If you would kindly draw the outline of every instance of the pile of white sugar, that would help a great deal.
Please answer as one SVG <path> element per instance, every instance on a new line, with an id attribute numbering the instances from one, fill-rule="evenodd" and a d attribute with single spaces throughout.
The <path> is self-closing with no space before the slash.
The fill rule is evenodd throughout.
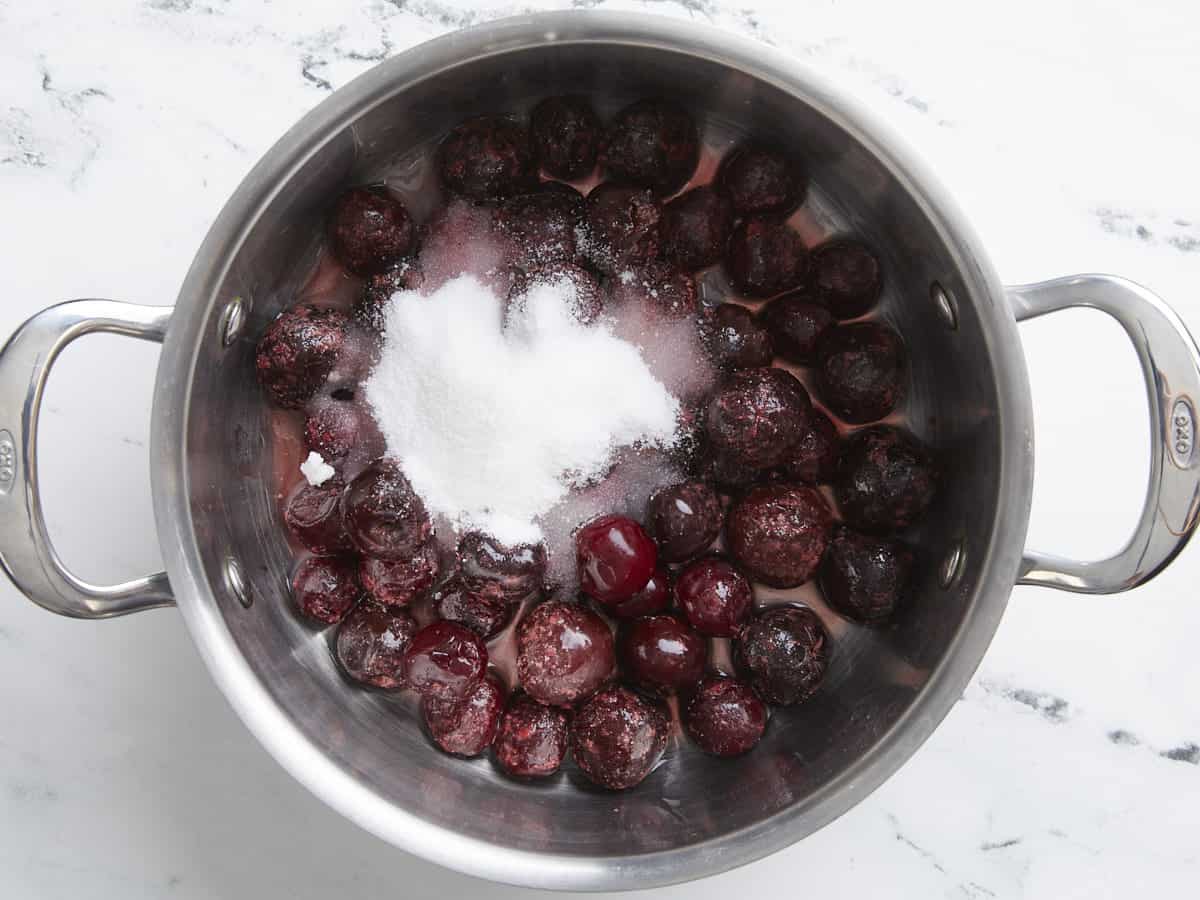
<path id="1" fill-rule="evenodd" d="M 617 335 L 605 320 L 583 326 L 574 315 L 575 287 L 568 278 L 533 286 L 505 318 L 502 301 L 476 278 L 466 275 L 448 281 L 428 297 L 410 291 L 395 294 L 387 310 L 385 337 L 380 357 L 365 386 L 366 398 L 385 437 L 389 455 L 396 458 L 432 514 L 446 516 L 459 530 L 480 529 L 507 543 L 534 542 L 544 537 L 538 519 L 578 487 L 606 475 L 620 450 L 633 446 L 666 449 L 676 442 L 680 403 L 652 372 L 637 345 Z"/>

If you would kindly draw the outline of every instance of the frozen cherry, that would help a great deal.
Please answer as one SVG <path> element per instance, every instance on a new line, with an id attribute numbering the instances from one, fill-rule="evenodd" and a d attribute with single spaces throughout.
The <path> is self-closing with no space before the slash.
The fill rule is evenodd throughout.
<path id="1" fill-rule="evenodd" d="M 487 667 L 488 657 L 486 646 L 479 636 L 464 626 L 454 622 L 441 620 L 426 626 L 414 634 L 404 652 L 403 667 L 405 683 L 422 695 L 448 700 L 460 698 L 483 678 Z"/>
<path id="2" fill-rule="evenodd" d="M 375 600 L 387 606 L 404 607 L 425 594 L 432 587 L 440 572 L 441 566 L 436 543 L 429 541 L 418 549 L 410 559 L 381 559 L 365 556 L 360 564 L 359 575 L 362 585 Z"/>
<path id="3" fill-rule="evenodd" d="M 588 99 L 578 94 L 545 98 L 530 112 L 530 139 L 536 161 L 549 175 L 566 180 L 575 180 L 590 174 L 595 167 L 602 131 L 600 121 Z"/>
<path id="4" fill-rule="evenodd" d="M 581 588 L 584 593 L 601 603 L 614 604 L 629 598 L 642 589 L 653 573 L 657 562 L 657 549 L 654 542 L 640 524 L 626 517 L 610 515 L 593 520 L 580 528 L 576 536 L 576 556 Z"/>
<path id="5" fill-rule="evenodd" d="M 761 312 L 761 320 L 769 332 L 775 354 L 791 362 L 808 365 L 814 362 L 818 342 L 834 322 L 834 318 L 828 309 L 813 300 L 812 296 L 803 289 L 776 298 L 767 303 Z"/>
<path id="6" fill-rule="evenodd" d="M 935 465 L 929 451 L 910 434 L 888 426 L 876 426 L 853 433 L 845 442 L 834 485 L 838 505 L 847 523 L 861 530 L 874 533 L 884 533 L 905 528 L 921 518 L 933 500 L 936 483 Z"/>
<path id="7" fill-rule="evenodd" d="M 813 289 L 838 319 L 856 318 L 868 312 L 878 301 L 882 285 L 880 261 L 871 250 L 859 242 L 847 239 L 838 239 L 826 243 L 814 249 L 810 257 L 809 282 Z"/>
<path id="8" fill-rule="evenodd" d="M 576 254 L 576 232 L 583 222 L 585 210 L 585 200 L 579 192 L 567 185 L 555 182 L 533 192 L 521 194 L 505 199 L 498 207 L 494 221 L 496 229 L 515 243 L 520 266 L 525 266 L 572 260 Z"/>
<path id="9" fill-rule="evenodd" d="M 626 624 L 620 632 L 618 650 L 623 669 L 630 679 L 641 687 L 651 690 L 670 692 L 695 684 L 703 676 L 707 660 L 707 642 L 695 631 L 674 615 L 664 614 L 638 618 Z"/>
<path id="10" fill-rule="evenodd" d="M 671 318 L 684 318 L 695 313 L 698 306 L 698 294 L 694 280 L 687 272 L 675 266 L 659 261 L 652 261 L 618 273 L 609 285 L 614 304 L 635 303 L 648 304 Z"/>
<path id="11" fill-rule="evenodd" d="M 767 707 L 747 684 L 739 680 L 723 676 L 709 676 L 700 683 L 685 709 L 683 720 L 688 733 L 701 749 L 710 754 L 725 757 L 739 755 L 752 749 L 763 735 L 767 721 Z"/>
<path id="12" fill-rule="evenodd" d="M 671 585 L 669 572 L 664 566 L 660 565 L 643 588 L 628 599 L 606 607 L 606 611 L 620 618 L 631 619 L 658 613 L 667 609 L 671 599 Z"/>
<path id="13" fill-rule="evenodd" d="M 552 705 L 569 705 L 590 694 L 608 679 L 612 672 L 615 658 L 612 633 L 608 625 L 597 613 L 580 604 L 550 601 L 540 604 L 520 621 L 517 631 L 517 671 L 521 685 L 535 700 Z"/>
<path id="14" fill-rule="evenodd" d="M 284 514 L 285 522 L 299 541 L 309 550 L 319 555 L 343 552 L 351 549 L 351 544 L 343 522 L 340 503 L 344 485 L 336 479 L 331 479 L 318 486 L 305 484 L 291 497 Z"/>
<path id="15" fill-rule="evenodd" d="M 814 407 L 810 412 L 799 439 L 781 470 L 787 478 L 810 484 L 819 484 L 831 482 L 836 470 L 840 445 L 840 438 L 836 425 L 822 412 Z"/>
<path id="16" fill-rule="evenodd" d="M 330 243 L 333 253 L 346 269 L 357 275 L 369 275 L 384 271 L 391 264 L 414 253 L 417 245 L 417 229 L 403 203 L 380 184 L 349 189 L 337 200 L 330 216 L 328 226 Z"/>
<path id="17" fill-rule="evenodd" d="M 705 442 L 695 456 L 691 470 L 697 478 L 714 483 L 725 494 L 737 494 L 761 480 L 764 472 L 747 465 L 736 455 L 717 450 Z"/>
<path id="18" fill-rule="evenodd" d="M 469 587 L 460 580 L 453 580 L 435 593 L 436 613 L 443 619 L 456 622 L 468 628 L 485 640 L 489 640 L 501 632 L 511 619 L 515 606 L 504 594 L 500 584 L 486 581 Z"/>
<path id="19" fill-rule="evenodd" d="M 594 695 L 579 708 L 571 722 L 571 748 L 580 770 L 594 783 L 612 790 L 621 790 L 635 786 L 647 776 L 662 756 L 667 744 L 669 721 L 659 705 L 622 686 L 612 686 Z"/>
<path id="20" fill-rule="evenodd" d="M 829 637 L 819 618 L 808 607 L 792 606 L 771 607 L 749 621 L 743 628 L 735 645 L 735 661 L 746 674 L 750 683 L 760 696 L 770 704 L 787 706 L 801 702 L 813 694 L 819 685 L 827 666 Z"/>
<path id="21" fill-rule="evenodd" d="M 406 612 L 391 610 L 368 599 L 355 607 L 339 626 L 336 638 L 336 655 L 346 673 L 355 680 L 381 689 L 394 689 L 404 686 L 402 674 L 403 654 L 418 627 L 414 619 Z"/>
<path id="22" fill-rule="evenodd" d="M 649 190 L 606 183 L 598 186 L 589 193 L 586 202 L 586 254 L 597 267 L 608 273 L 619 273 L 629 268 L 642 265 L 656 258 L 659 253 L 659 227 L 662 207 Z"/>
<path id="23" fill-rule="evenodd" d="M 546 552 L 543 544 L 505 544 L 486 534 L 476 531 L 466 533 L 460 539 L 456 550 L 460 577 L 466 585 L 475 588 L 491 583 L 498 585 L 504 596 L 511 600 L 519 600 L 542 588 L 546 567 Z"/>
<path id="24" fill-rule="evenodd" d="M 513 274 L 513 282 L 507 298 L 506 320 L 522 307 L 530 290 L 541 285 L 568 286 L 561 283 L 567 282 L 571 290 L 570 299 L 572 313 L 582 324 L 589 324 L 597 319 L 603 311 L 603 301 L 599 284 L 594 276 L 580 265 L 566 261 L 559 261 L 528 269 L 516 269 Z"/>
<path id="25" fill-rule="evenodd" d="M 807 254 L 799 234 L 784 222 L 764 219 L 748 219 L 739 224 L 731 233 L 726 260 L 726 269 L 735 288 L 744 294 L 755 297 L 769 297 L 799 287 L 805 275 Z"/>
<path id="26" fill-rule="evenodd" d="M 773 484 L 755 487 L 734 504 L 729 513 L 727 524 L 729 551 L 754 579 L 775 587 L 795 587 L 809 580 L 815 572 L 831 536 L 832 514 L 823 497 L 813 488 L 801 485 Z"/>
<path id="27" fill-rule="evenodd" d="M 493 748 L 496 763 L 509 775 L 520 777 L 545 777 L 557 772 L 566 754 L 568 741 L 568 718 L 565 711 L 544 705 L 523 694 L 517 694 L 511 698 L 501 717 Z"/>
<path id="28" fill-rule="evenodd" d="M 648 503 L 647 521 L 649 530 L 658 546 L 659 559 L 671 563 L 682 562 L 706 550 L 718 536 L 724 519 L 724 514 L 719 497 L 710 485 L 699 481 L 689 481 L 661 488 L 652 495 Z"/>
<path id="29" fill-rule="evenodd" d="M 491 746 L 496 736 L 505 701 L 505 689 L 495 676 L 490 674 L 466 691 L 464 696 L 456 700 L 443 700 L 427 696 L 422 699 L 421 708 L 424 720 L 434 742 L 446 753 L 463 757 L 476 757 Z"/>
<path id="30" fill-rule="evenodd" d="M 729 199 L 736 213 L 744 216 L 749 215 L 786 214 L 798 206 L 805 194 L 806 180 L 803 169 L 795 160 L 780 152 L 759 144 L 748 144 L 736 148 L 723 159 L 715 180 L 719 188 Z"/>
<path id="31" fill-rule="evenodd" d="M 774 355 L 769 333 L 750 310 L 736 303 L 723 303 L 716 307 L 702 324 L 702 335 L 706 349 L 715 364 L 724 369 L 751 368 L 769 366 Z"/>
<path id="32" fill-rule="evenodd" d="M 664 205 L 660 222 L 661 246 L 663 256 L 685 270 L 692 271 L 712 265 L 722 259 L 733 223 L 733 213 L 728 200 L 710 187 L 702 186 L 690 190 Z"/>
<path id="33" fill-rule="evenodd" d="M 423 502 L 396 463 L 384 458 L 372 463 L 350 482 L 343 496 L 343 513 L 348 531 L 353 542 L 363 554 L 384 559 L 409 559 L 432 537 L 433 527 Z"/>
<path id="34" fill-rule="evenodd" d="M 732 563 L 717 557 L 708 557 L 693 562 L 679 573 L 675 587 L 675 597 L 688 622 L 701 634 L 714 637 L 730 637 L 734 635 L 738 625 L 750 611 L 753 603 L 753 594 L 750 582 Z"/>
<path id="35" fill-rule="evenodd" d="M 297 568 L 292 580 L 292 593 L 297 606 L 303 615 L 316 622 L 328 625 L 336 624 L 344 618 L 361 596 L 361 590 L 357 576 L 355 559 L 348 557 L 311 557 L 302 561 Z"/>
<path id="36" fill-rule="evenodd" d="M 902 396 L 906 387 L 907 367 L 903 342 L 895 331 L 879 322 L 862 322 L 829 329 L 822 338 L 818 347 L 817 379 L 821 399 L 830 410 L 847 422 L 860 424 L 877 420 L 889 414 Z"/>
<path id="37" fill-rule="evenodd" d="M 363 421 L 364 412 L 348 402 L 329 402 L 321 405 L 306 419 L 304 432 L 306 449 L 317 452 L 328 462 L 333 463 L 344 459 L 356 445 L 365 426 Z"/>
<path id="38" fill-rule="evenodd" d="M 862 534 L 840 525 L 835 531 L 820 568 L 819 581 L 825 599 L 833 608 L 847 618 L 866 624 L 878 624 L 890 618 L 907 587 L 912 565 L 912 553 L 907 547 L 893 540 Z"/>
<path id="39" fill-rule="evenodd" d="M 765 367 L 739 370 L 732 373 L 710 401 L 705 413 L 705 434 L 713 449 L 724 456 L 733 458 L 754 469 L 770 468 L 783 463 L 798 440 L 811 407 L 807 391 L 793 375 L 782 369 Z"/>
<path id="40" fill-rule="evenodd" d="M 493 199 L 518 193 L 533 186 L 536 176 L 527 131 L 513 118 L 484 116 L 472 119 L 457 126 L 444 138 L 437 151 L 437 163 L 442 182 L 450 191 L 472 199 Z"/>
<path id="41" fill-rule="evenodd" d="M 362 291 L 353 308 L 354 319 L 374 333 L 382 333 L 385 329 L 385 316 L 387 305 L 396 293 L 406 291 L 416 291 L 420 289 L 424 280 L 423 271 L 415 260 L 404 260 L 379 273 L 366 278 Z"/>
<path id="42" fill-rule="evenodd" d="M 695 123 L 685 110 L 667 101 L 650 99 L 635 102 L 617 114 L 607 132 L 602 153 L 602 161 L 608 174 L 613 180 L 652 189 L 660 195 L 672 194 L 684 185 L 692 175 L 699 161 L 699 138 Z"/>
<path id="43" fill-rule="evenodd" d="M 344 314 L 336 310 L 308 305 L 301 305 L 284 311 L 271 323 L 257 347 L 256 368 L 258 379 L 273 401 L 282 407 L 294 409 L 302 407 L 321 387 L 333 369 L 344 347 L 348 320 Z"/>

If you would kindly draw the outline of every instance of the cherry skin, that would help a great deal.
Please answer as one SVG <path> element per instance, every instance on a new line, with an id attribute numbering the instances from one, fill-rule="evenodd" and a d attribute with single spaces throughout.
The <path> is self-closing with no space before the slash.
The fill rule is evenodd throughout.
<path id="1" fill-rule="evenodd" d="M 431 737 L 440 749 L 452 755 L 464 757 L 478 756 L 491 746 L 496 736 L 505 700 L 505 689 L 495 676 L 490 674 L 470 688 L 459 700 L 440 700 L 433 697 L 423 697 L 421 705 L 423 717 Z"/>
<path id="2" fill-rule="evenodd" d="M 595 167 L 602 131 L 601 123 L 590 102 L 585 96 L 567 95 L 545 98 L 530 112 L 530 138 L 535 158 L 542 168 L 556 179 L 575 180 L 590 174 Z"/>
<path id="3" fill-rule="evenodd" d="M 860 242 L 847 239 L 836 239 L 814 249 L 810 258 L 809 284 L 838 319 L 856 318 L 868 312 L 878 301 L 882 288 L 881 265 L 874 252 Z"/>
<path id="4" fill-rule="evenodd" d="M 680 572 L 676 582 L 675 595 L 680 608 L 693 628 L 703 635 L 715 637 L 733 637 L 740 624 L 750 612 L 754 600 L 750 581 L 731 563 L 718 557 L 708 557 L 693 562 Z"/>
<path id="5" fill-rule="evenodd" d="M 521 620 L 517 629 L 517 671 L 520 682 L 528 694 L 538 701 L 551 705 L 569 705 L 592 693 L 611 676 L 615 662 L 614 644 L 610 627 L 598 614 L 581 604 L 552 601 L 540 604 Z"/>
<path id="6" fill-rule="evenodd" d="M 735 662 L 747 675 L 748 681 L 762 698 L 773 705 L 794 705 L 810 697 L 818 688 L 827 668 L 830 639 L 819 618 L 807 607 L 784 606 L 770 608 L 749 621 L 743 628 L 735 645 Z"/>
<path id="7" fill-rule="evenodd" d="M 432 536 L 433 527 L 423 502 L 396 463 L 385 458 L 370 464 L 350 482 L 342 498 L 343 514 L 351 540 L 362 553 L 382 559 L 411 559 Z"/>
<path id="8" fill-rule="evenodd" d="M 783 215 L 794 209 L 802 200 L 807 186 L 805 174 L 800 165 L 785 154 L 760 144 L 747 144 L 736 148 L 723 159 L 715 180 L 719 190 L 728 196 L 735 211 L 740 215 Z"/>
<path id="9" fill-rule="evenodd" d="M 685 561 L 706 550 L 718 536 L 724 520 L 724 513 L 718 496 L 711 486 L 701 481 L 689 481 L 661 488 L 652 495 L 648 503 L 647 521 L 650 532 L 657 544 L 659 557 L 662 561 L 673 563 Z"/>
<path id="10" fill-rule="evenodd" d="M 444 138 L 437 151 L 437 163 L 442 182 L 451 192 L 476 200 L 496 199 L 518 193 L 533 186 L 536 178 L 527 132 L 515 119 L 483 116 L 461 123 Z"/>
<path id="11" fill-rule="evenodd" d="M 773 356 L 770 334 L 749 309 L 737 303 L 721 303 L 701 325 L 701 334 L 708 354 L 715 364 L 722 369 L 752 368 L 770 366 Z"/>
<path id="12" fill-rule="evenodd" d="M 833 517 L 827 503 L 817 490 L 807 486 L 783 483 L 758 486 L 751 490 L 731 507 L 727 521 L 727 535 L 730 554 L 754 579 L 775 587 L 795 587 L 809 580 L 815 572 L 831 537 Z"/>
<path id="13" fill-rule="evenodd" d="M 349 319 L 340 311 L 305 304 L 283 311 L 268 327 L 257 347 L 255 363 L 258 380 L 272 400 L 283 408 L 298 409 L 304 406 L 326 382 L 344 348 Z"/>
<path id="14" fill-rule="evenodd" d="M 893 540 L 862 534 L 839 525 L 821 564 L 819 581 L 822 593 L 829 605 L 846 618 L 868 625 L 877 625 L 887 621 L 893 615 L 907 588 L 911 572 L 913 556 L 908 548 Z"/>
<path id="15" fill-rule="evenodd" d="M 418 628 L 417 623 L 405 612 L 390 609 L 367 599 L 355 607 L 339 626 L 336 641 L 336 655 L 344 670 L 354 680 L 380 689 L 394 689 L 404 686 L 402 673 L 404 652 Z"/>
<path id="16" fill-rule="evenodd" d="M 642 526 L 633 520 L 623 516 L 609 515 L 593 520 L 582 527 L 576 535 L 576 551 L 581 590 L 590 597 L 603 604 L 615 604 L 628 599 L 642 589 L 653 574 L 657 564 L 657 547 Z"/>
<path id="17" fill-rule="evenodd" d="M 936 492 L 937 470 L 931 453 L 921 442 L 906 432 L 887 426 L 875 426 L 855 432 L 845 442 L 834 483 L 835 496 L 845 521 L 856 528 L 869 533 L 882 534 L 907 528 L 923 516 L 933 501 Z"/>
<path id="18" fill-rule="evenodd" d="M 565 711 L 539 703 L 527 695 L 517 694 L 511 698 L 501 717 L 493 748 L 494 757 L 501 769 L 510 775 L 523 778 L 546 777 L 558 771 L 566 754 L 568 743 L 568 717 Z"/>
<path id="19" fill-rule="evenodd" d="M 293 597 L 301 613 L 311 621 L 326 625 L 337 624 L 346 616 L 362 594 L 357 575 L 355 559 L 349 557 L 310 557 L 299 564 L 291 583 Z"/>
<path id="20" fill-rule="evenodd" d="M 752 749 L 762 737 L 767 723 L 767 707 L 748 685 L 741 681 L 723 676 L 710 676 L 701 682 L 685 709 L 683 720 L 687 732 L 702 750 L 713 755 L 725 757 L 740 755 Z"/>
<path id="21" fill-rule="evenodd" d="M 424 627 L 414 635 L 404 653 L 404 677 L 407 684 L 423 696 L 444 700 L 460 699 L 482 679 L 486 670 L 488 658 L 486 646 L 481 638 L 463 625 L 447 621 L 438 621 Z"/>
<path id="22" fill-rule="evenodd" d="M 378 602 L 391 607 L 406 607 L 426 593 L 432 586 L 440 573 L 441 565 L 436 545 L 431 541 L 421 547 L 414 556 L 408 559 L 388 560 L 365 556 L 360 563 L 359 574 L 362 585 Z"/>
<path id="23" fill-rule="evenodd" d="M 344 525 L 340 504 L 341 497 L 344 485 L 336 479 L 331 479 L 318 486 L 304 484 L 290 499 L 284 513 L 285 522 L 296 537 L 307 549 L 319 555 L 326 555 L 344 552 L 351 549 L 351 543 Z"/>
<path id="24" fill-rule="evenodd" d="M 672 592 L 669 572 L 661 563 L 644 587 L 630 598 L 615 605 L 606 607 L 606 611 L 619 618 L 632 619 L 661 612 L 669 608 Z"/>
<path id="25" fill-rule="evenodd" d="M 655 615 L 636 619 L 623 626 L 619 643 L 619 654 L 623 668 L 631 680 L 643 688 L 664 693 L 673 692 L 697 683 L 703 675 L 707 661 L 707 642 L 680 619 L 672 615 Z"/>
<path id="26" fill-rule="evenodd" d="M 339 197 L 330 214 L 328 226 L 330 244 L 334 255 L 348 271 L 358 275 L 372 275 L 383 271 L 397 261 L 414 253 L 417 246 L 417 228 L 403 203 L 382 185 L 368 185 L 349 189 Z"/>
<path id="27" fill-rule="evenodd" d="M 571 723 L 571 748 L 576 762 L 583 774 L 600 786 L 613 790 L 623 790 L 637 785 L 649 774 L 664 752 L 669 732 L 669 720 L 659 705 L 622 686 L 612 686 L 594 695 L 578 709 Z"/>

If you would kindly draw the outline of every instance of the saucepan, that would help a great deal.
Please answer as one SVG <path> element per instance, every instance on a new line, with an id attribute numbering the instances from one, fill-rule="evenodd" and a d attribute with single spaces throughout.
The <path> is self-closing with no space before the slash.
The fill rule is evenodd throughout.
<path id="1" fill-rule="evenodd" d="M 201 245 L 173 308 L 80 299 L 48 308 L 22 326 L 0 353 L 0 558 L 9 577 L 31 600 L 58 614 L 97 619 L 175 604 L 213 677 L 250 730 L 285 768 L 330 806 L 397 847 L 464 872 L 514 884 L 563 889 L 643 888 L 705 876 L 761 857 L 813 833 L 868 795 L 914 754 L 960 696 L 994 635 L 1014 583 L 1096 593 L 1130 590 L 1156 575 L 1182 549 L 1196 525 L 1200 462 L 1196 449 L 1196 406 L 1200 393 L 1198 350 L 1177 316 L 1149 291 L 1117 276 L 1083 275 L 1016 287 L 1002 287 L 972 229 L 924 166 L 850 97 L 780 51 L 712 29 L 663 18 L 587 11 L 518 17 L 444 36 L 385 61 L 327 99 L 280 139 L 236 190 Z M 801 149 L 814 182 L 806 210 L 824 230 L 858 235 L 880 251 L 888 282 L 880 312 L 909 342 L 912 378 L 903 414 L 920 437 L 936 448 L 945 468 L 939 501 L 914 538 L 920 557 L 913 603 L 890 629 L 841 628 L 825 686 L 809 703 L 774 715 L 761 746 L 735 764 L 705 757 L 682 740 L 670 746 L 665 763 L 634 790 L 613 795 L 582 789 L 569 772 L 542 785 L 507 780 L 486 760 L 460 760 L 434 752 L 402 698 L 351 688 L 339 674 L 325 640 L 288 611 L 289 552 L 275 509 L 267 413 L 253 372 L 253 346 L 267 323 L 292 300 L 320 254 L 322 213 L 340 188 L 379 173 L 473 114 L 530 107 L 539 97 L 566 91 L 590 93 L 604 109 L 639 96 L 664 96 L 684 104 L 713 133 L 749 134 Z M 1025 548 L 1034 474 L 1032 403 L 1017 322 L 1079 305 L 1114 316 L 1135 346 L 1147 386 L 1152 454 L 1145 505 L 1130 542 L 1112 558 L 1080 563 Z M 37 428 L 44 387 L 54 359 L 69 342 L 99 331 L 162 343 L 152 412 L 151 470 L 158 537 L 167 571 L 118 585 L 91 585 L 68 571 L 51 546 L 39 499 Z"/>

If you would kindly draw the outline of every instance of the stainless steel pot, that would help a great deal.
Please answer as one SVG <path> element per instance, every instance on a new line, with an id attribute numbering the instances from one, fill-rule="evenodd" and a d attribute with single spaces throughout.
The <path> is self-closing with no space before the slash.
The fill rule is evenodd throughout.
<path id="1" fill-rule="evenodd" d="M 98 619 L 176 602 L 209 669 L 248 727 L 295 777 L 334 808 L 386 840 L 443 865 L 495 880 L 547 888 L 642 888 L 704 876 L 756 859 L 814 832 L 866 796 L 916 751 L 961 694 L 993 636 L 1014 582 L 1085 592 L 1126 591 L 1156 575 L 1182 547 L 1195 527 L 1200 470 L 1194 418 L 1200 379 L 1196 347 L 1177 317 L 1151 293 L 1118 277 L 1090 275 L 1004 289 L 971 231 L 928 172 L 853 102 L 784 54 L 710 29 L 652 17 L 577 11 L 512 19 L 442 37 L 385 62 L 324 101 L 276 144 L 233 195 L 200 248 L 173 310 L 86 299 L 49 308 L 23 325 L 0 354 L 0 557 L 9 576 L 30 599 L 59 614 Z M 807 208 L 827 228 L 858 233 L 882 251 L 889 281 L 882 314 L 904 333 L 912 351 L 912 383 L 905 411 L 923 437 L 939 448 L 948 468 L 939 505 L 917 537 L 922 551 L 918 600 L 891 631 L 850 628 L 831 617 L 837 648 L 825 689 L 807 705 L 776 714 L 761 746 L 735 765 L 708 759 L 684 743 L 670 748 L 667 762 L 633 792 L 601 795 L 580 787 L 569 773 L 544 785 L 501 779 L 487 761 L 461 761 L 433 752 L 403 699 L 352 689 L 339 676 L 324 639 L 297 622 L 287 609 L 288 554 L 273 504 L 263 406 L 251 367 L 255 337 L 292 296 L 318 250 L 320 215 L 336 188 L 385 167 L 396 152 L 430 141 L 466 115 L 527 106 L 531 99 L 567 88 L 595 94 L 610 106 L 639 94 L 671 95 L 717 126 L 802 147 L 817 186 Z M 1016 322 L 1071 306 L 1094 306 L 1117 318 L 1135 345 L 1147 381 L 1153 454 L 1145 507 L 1131 542 L 1113 558 L 1084 564 L 1024 549 L 1033 475 L 1031 400 Z M 39 502 L 36 429 L 44 384 L 55 357 L 69 341 L 97 330 L 163 342 L 152 419 L 152 491 L 166 572 L 117 586 L 91 586 L 67 571 L 51 547 Z"/>

